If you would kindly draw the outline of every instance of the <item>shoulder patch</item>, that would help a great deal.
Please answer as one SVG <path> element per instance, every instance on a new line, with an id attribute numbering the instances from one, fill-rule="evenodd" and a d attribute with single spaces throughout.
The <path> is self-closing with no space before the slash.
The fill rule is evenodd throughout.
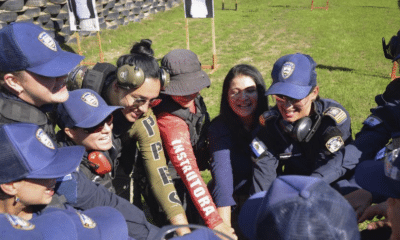
<path id="1" fill-rule="evenodd" d="M 25 230 L 31 230 L 35 228 L 35 225 L 26 220 L 14 215 L 11 215 L 6 213 L 4 215 L 10 223 L 10 225 L 16 229 Z"/>
<path id="2" fill-rule="evenodd" d="M 325 145 L 329 151 L 329 152 L 333 153 L 339 150 L 344 144 L 344 142 L 341 136 L 335 136 L 331 138 L 325 143 Z"/>
<path id="3" fill-rule="evenodd" d="M 256 156 L 257 157 L 258 157 L 267 150 L 267 148 L 263 142 L 261 141 L 256 137 L 257 138 L 254 138 L 250 145 L 250 146 L 252 150 Z"/>
<path id="4" fill-rule="evenodd" d="M 365 125 L 370 126 L 368 127 L 373 127 L 382 123 L 382 120 L 379 118 L 373 115 L 371 115 L 362 123 Z"/>
<path id="5" fill-rule="evenodd" d="M 267 111 L 260 115 L 259 120 L 259 122 L 261 126 L 265 126 L 266 121 L 269 121 L 271 119 L 279 116 L 279 113 L 278 112 L 274 110 L 269 110 L 271 111 Z"/>
<path id="6" fill-rule="evenodd" d="M 323 114 L 324 116 L 328 116 L 332 118 L 337 124 L 341 124 L 342 123 L 347 119 L 347 115 L 344 110 L 340 109 L 342 108 L 334 107 L 329 107 L 329 108 L 325 110 Z"/>

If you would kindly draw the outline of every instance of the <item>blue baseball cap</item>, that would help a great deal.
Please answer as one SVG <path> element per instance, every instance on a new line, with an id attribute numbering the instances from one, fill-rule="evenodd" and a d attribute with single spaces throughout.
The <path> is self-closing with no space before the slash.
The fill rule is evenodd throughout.
<path id="1" fill-rule="evenodd" d="M 117 210 L 111 207 L 103 206 L 99 206 L 83 211 L 79 211 L 71 207 L 65 210 L 56 208 L 46 208 L 45 210 L 39 218 L 45 217 L 56 213 L 63 216 L 63 218 L 68 219 L 73 224 L 77 237 L 73 239 L 92 240 L 90 239 L 97 240 L 122 239 L 128 239 L 128 229 L 126 221 L 122 214 Z M 59 239 L 58 237 L 53 239 Z"/>
<path id="2" fill-rule="evenodd" d="M 75 146 L 58 148 L 56 144 L 45 132 L 42 128 L 34 124 L 28 123 L 15 123 L 4 125 L 0 127 L 0 184 L 6 183 L 19 180 L 26 178 L 44 179 L 57 178 L 62 177 L 74 171 L 79 166 L 85 150 L 84 146 Z"/>
<path id="3" fill-rule="evenodd" d="M 21 239 L 44 240 L 51 240 L 55 239 L 64 240 L 78 239 L 78 238 L 75 226 L 72 220 L 68 218 L 66 218 L 64 213 L 60 211 L 59 211 L 37 217 L 32 219 L 28 221 L 21 218 L 17 216 L 8 214 L 0 214 L 0 239 Z"/>
<path id="4" fill-rule="evenodd" d="M 68 100 L 66 102 L 59 104 L 57 109 L 58 117 L 57 123 L 62 129 L 66 127 L 70 128 L 74 127 L 85 128 L 90 128 L 95 126 L 99 124 L 110 115 L 113 111 L 124 107 L 118 106 L 109 106 L 100 95 L 96 92 L 90 89 L 79 89 L 70 92 Z"/>
<path id="5" fill-rule="evenodd" d="M 77 65 L 84 59 L 84 57 L 73 53 L 62 50 L 57 42 L 42 28 L 31 23 L 19 22 L 17 23 L 11 23 L 0 30 L 0 43 L 1 47 L 0 54 L 0 71 L 5 72 L 11 72 L 25 70 L 32 72 L 39 75 L 50 77 L 57 77 L 67 75 Z"/>
<path id="6" fill-rule="evenodd" d="M 394 198 L 400 198 L 400 157 L 399 159 L 400 148 L 393 149 L 393 144 L 389 144 L 383 161 L 378 161 L 370 160 L 359 163 L 356 169 L 355 174 L 355 179 L 357 183 L 363 188 L 375 195 L 377 195 Z"/>
<path id="7" fill-rule="evenodd" d="M 316 80 L 317 76 L 315 69 L 317 64 L 315 62 L 311 57 L 311 56 L 299 53 L 294 54 L 286 55 L 277 60 L 274 65 L 271 74 L 273 81 L 272 85 L 269 88 L 266 93 L 266 95 L 278 95 L 278 94 L 290 97 L 296 99 L 302 99 L 306 97 L 317 84 Z"/>
<path id="8" fill-rule="evenodd" d="M 278 239 L 287 240 L 291 239 L 302 240 L 317 239 L 332 240 L 337 239 L 356 240 L 360 239 L 356 215 L 352 207 L 343 196 L 321 179 L 307 176 L 286 175 L 275 179 L 268 192 L 259 192 L 249 198 L 242 207 L 238 219 L 240 229 L 247 238 L 252 239 Z"/>

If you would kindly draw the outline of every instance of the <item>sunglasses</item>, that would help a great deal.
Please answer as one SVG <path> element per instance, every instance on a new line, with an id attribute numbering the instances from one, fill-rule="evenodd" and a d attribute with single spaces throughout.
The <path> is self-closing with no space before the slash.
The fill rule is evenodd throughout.
<path id="1" fill-rule="evenodd" d="M 85 128 L 84 131 L 85 133 L 90 134 L 99 132 L 103 130 L 105 124 L 107 124 L 109 127 L 112 123 L 113 121 L 113 116 L 111 113 L 107 118 L 97 125 L 93 127 L 89 128 Z"/>
<path id="2" fill-rule="evenodd" d="M 131 107 L 137 108 L 149 102 L 149 107 L 151 108 L 156 106 L 161 103 L 162 99 L 158 98 L 156 98 L 149 100 L 142 98 L 131 97 L 133 98 L 133 103 Z"/>
<path id="3" fill-rule="evenodd" d="M 301 99 L 297 99 L 291 98 L 290 97 L 278 94 L 276 95 L 274 95 L 277 102 L 285 103 L 289 103 L 291 105 L 298 105 L 298 104 L 302 105 L 301 103 L 303 99 L 304 99 L 306 98 Z"/>

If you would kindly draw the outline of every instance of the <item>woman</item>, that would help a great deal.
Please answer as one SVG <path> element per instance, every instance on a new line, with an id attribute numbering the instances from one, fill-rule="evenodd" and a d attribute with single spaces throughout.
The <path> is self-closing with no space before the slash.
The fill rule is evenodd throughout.
<path id="1" fill-rule="evenodd" d="M 210 80 L 206 73 L 201 69 L 201 65 L 196 54 L 189 50 L 180 49 L 176 49 L 165 55 L 161 62 L 162 66 L 169 71 L 171 78 L 170 84 L 162 91 L 162 102 L 154 110 L 156 114 L 163 144 L 169 160 L 173 166 L 172 170 L 177 173 L 172 176 L 180 198 L 186 206 L 186 212 L 190 223 L 198 223 L 198 212 L 209 228 L 218 230 L 234 238 L 237 238 L 232 228 L 225 224 L 220 216 L 210 195 L 206 185 L 201 177 L 198 165 L 209 159 L 200 159 L 201 153 L 208 150 L 204 150 L 206 129 L 209 122 L 209 118 L 206 107 L 199 93 L 202 89 L 210 85 Z"/>
<path id="2" fill-rule="evenodd" d="M 346 174 L 347 170 L 343 165 L 342 161 L 335 161 L 335 156 L 342 153 L 338 150 L 351 140 L 351 126 L 349 114 L 340 104 L 330 99 L 323 99 L 319 97 L 319 88 L 317 84 L 316 63 L 310 56 L 300 53 L 283 56 L 275 62 L 271 75 L 273 82 L 266 94 L 272 96 L 276 101 L 276 106 L 261 116 L 260 121 L 264 127 L 257 133 L 257 138 L 254 138 L 251 145 L 258 168 L 254 186 L 256 192 L 267 190 L 277 175 L 305 175 L 318 177 L 331 184 L 339 190 L 344 190 L 348 183 Z"/>
<path id="3" fill-rule="evenodd" d="M 74 84 L 95 90 L 110 106 L 123 106 L 121 110 L 115 112 L 113 132 L 116 142 L 110 156 L 118 156 L 119 166 L 116 170 L 116 177 L 113 181 L 117 194 L 129 200 L 130 174 L 135 165 L 135 194 L 135 204 L 141 206 L 141 183 L 143 174 L 150 188 L 168 221 L 173 224 L 182 225 L 187 224 L 187 220 L 173 184 L 171 184 L 157 124 L 156 119 L 151 109 L 153 105 L 159 102 L 158 96 L 161 88 L 168 79 L 168 74 L 160 68 L 152 50 L 150 40 L 145 39 L 133 45 L 130 54 L 121 56 L 117 61 L 117 67 L 107 63 L 99 63 L 90 70 L 83 71 L 79 68 L 69 76 L 76 79 L 83 75 L 81 84 Z M 154 218 L 155 224 L 160 225 L 158 219 Z M 139 149 L 139 156 L 135 158 L 137 149 Z M 95 77 L 101 75 L 101 79 Z M 150 209 L 156 211 L 159 209 Z M 140 171 L 137 169 L 145 169 Z"/>
<path id="4" fill-rule="evenodd" d="M 112 171 L 117 166 L 116 159 L 112 159 L 107 151 L 111 149 L 113 145 L 113 138 L 112 134 L 113 124 L 113 112 L 123 107 L 108 106 L 105 102 L 95 91 L 88 89 L 79 89 L 70 92 L 70 98 L 65 102 L 58 105 L 57 112 L 58 119 L 57 123 L 61 130 L 57 134 L 57 140 L 65 146 L 70 146 L 77 145 L 84 146 L 86 150 L 80 166 L 79 171 L 83 172 L 91 181 L 102 184 L 111 192 L 115 192 L 112 182 L 113 175 Z"/>
<path id="5" fill-rule="evenodd" d="M 66 210 L 52 208 L 44 209 L 40 214 L 35 210 L 40 210 L 51 202 L 57 178 L 64 177 L 77 169 L 85 149 L 81 146 L 75 146 L 60 148 L 55 144 L 42 128 L 34 124 L 24 123 L 4 124 L 0 129 L 0 181 L 0 211 L 14 228 L 29 231 L 36 227 L 25 220 L 30 220 L 41 227 L 43 232 L 40 239 L 121 239 L 128 239 L 128 231 L 124 218 L 117 210 L 107 207 L 97 207 L 80 213 L 68 205 Z M 2 222 L 2 240 L 10 228 Z M 53 219 L 52 224 L 45 229 L 41 220 L 46 221 Z M 69 229 L 62 237 L 60 232 L 54 231 L 53 228 Z M 106 219 L 101 214 L 108 214 Z M 36 231 L 29 238 L 34 238 Z M 18 238 L 18 232 L 13 238 Z"/>
<path id="6" fill-rule="evenodd" d="M 220 108 L 220 113 L 211 123 L 208 133 L 210 152 L 212 157 L 211 166 L 211 171 L 213 178 L 209 185 L 214 200 L 217 206 L 218 211 L 226 224 L 235 226 L 235 230 L 239 235 L 239 229 L 236 224 L 239 211 L 241 206 L 248 197 L 252 183 L 252 168 L 251 151 L 249 146 L 252 139 L 251 133 L 257 125 L 258 119 L 262 112 L 268 110 L 268 101 L 265 96 L 265 84 L 262 76 L 258 70 L 252 66 L 244 64 L 239 64 L 230 69 L 224 80 Z M 234 213 L 234 218 L 231 222 L 231 206 L 236 206 Z"/>

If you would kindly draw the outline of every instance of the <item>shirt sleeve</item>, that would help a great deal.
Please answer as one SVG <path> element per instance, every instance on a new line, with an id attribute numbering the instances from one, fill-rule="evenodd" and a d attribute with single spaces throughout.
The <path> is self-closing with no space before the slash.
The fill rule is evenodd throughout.
<path id="1" fill-rule="evenodd" d="M 213 178 L 214 184 L 211 193 L 216 205 L 219 207 L 230 206 L 236 205 L 234 198 L 233 199 L 234 185 L 232 168 L 231 159 L 231 154 L 232 142 L 229 134 L 220 134 L 221 127 L 224 128 L 217 121 L 214 124 L 210 126 L 208 134 L 209 144 L 209 150 L 212 157 L 211 166 L 211 173 Z"/>
<path id="2" fill-rule="evenodd" d="M 200 171 L 199 171 L 191 144 L 188 126 L 183 120 L 168 113 L 162 113 L 157 116 L 157 120 L 164 148 L 168 155 L 170 160 L 187 188 L 194 204 L 208 227 L 213 228 L 224 221 L 222 219 L 219 215 L 206 185 L 201 177 Z"/>
<path id="3" fill-rule="evenodd" d="M 169 174 L 160 136 L 160 132 L 153 112 L 150 109 L 145 116 L 138 119 L 135 123 L 130 131 L 130 135 L 137 139 L 139 150 L 142 155 L 144 168 L 153 193 L 162 209 L 165 211 L 168 219 L 169 219 L 179 214 L 184 214 L 184 210 L 179 199 L 172 181 Z"/>

